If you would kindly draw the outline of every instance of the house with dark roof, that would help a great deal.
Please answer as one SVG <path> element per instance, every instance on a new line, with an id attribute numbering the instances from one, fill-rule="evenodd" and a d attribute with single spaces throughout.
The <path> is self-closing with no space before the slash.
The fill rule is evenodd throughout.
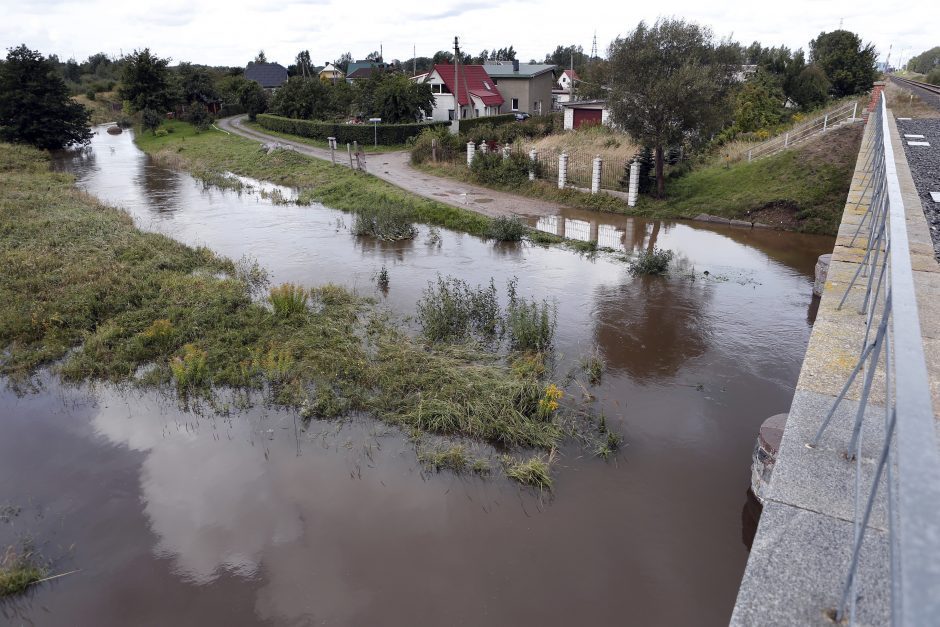
<path id="1" fill-rule="evenodd" d="M 527 113 L 533 115 L 539 115 L 548 112 L 550 107 L 556 66 L 549 64 L 528 64 L 515 61 L 489 62 L 483 66 L 498 88 L 504 99 L 504 103 L 500 109 L 500 113 Z"/>
<path id="2" fill-rule="evenodd" d="M 458 103 L 460 108 L 460 119 L 497 115 L 505 101 L 495 82 L 482 65 L 460 65 L 458 71 L 452 64 L 436 64 L 423 81 L 431 85 L 435 100 L 435 106 L 430 119 L 437 121 L 455 120 Z"/>
<path id="3" fill-rule="evenodd" d="M 346 75 L 347 81 L 351 83 L 357 80 L 364 80 L 370 78 L 374 71 L 380 71 L 388 69 L 392 66 L 383 62 L 367 60 L 359 60 L 348 64 Z"/>
<path id="4" fill-rule="evenodd" d="M 244 76 L 247 80 L 252 80 L 260 84 L 262 88 L 270 90 L 275 90 L 288 80 L 288 74 L 286 68 L 277 63 L 261 63 L 249 62 L 245 69 Z"/>

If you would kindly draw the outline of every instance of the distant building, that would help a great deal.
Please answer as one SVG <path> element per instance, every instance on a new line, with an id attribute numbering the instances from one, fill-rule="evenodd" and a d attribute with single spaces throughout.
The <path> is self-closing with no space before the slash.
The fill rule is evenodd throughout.
<path id="1" fill-rule="evenodd" d="M 459 102 L 461 119 L 497 115 L 505 101 L 495 82 L 482 65 L 459 65 L 459 76 L 455 75 L 455 66 L 450 64 L 436 64 L 422 82 L 431 84 L 436 104 L 430 118 L 436 121 L 446 121 L 455 119 L 458 106 L 455 102 L 455 93 Z"/>
<path id="2" fill-rule="evenodd" d="M 540 115 L 548 112 L 551 105 L 552 93 L 556 66 L 548 64 L 525 64 L 518 61 L 488 62 L 483 66 L 488 75 L 492 78 L 504 100 L 499 113 L 527 113 L 531 115 Z"/>
<path id="3" fill-rule="evenodd" d="M 335 82 L 344 78 L 344 73 L 331 63 L 329 63 L 319 71 L 318 75 L 321 81 L 330 82 Z"/>
<path id="4" fill-rule="evenodd" d="M 360 80 L 364 80 L 370 78 L 375 71 L 383 71 L 393 66 L 379 61 L 363 60 L 359 60 L 354 62 L 349 63 L 347 68 L 346 75 L 347 81 L 351 83 Z"/>
<path id="5" fill-rule="evenodd" d="M 556 82 L 556 86 L 552 91 L 552 110 L 557 111 L 561 110 L 563 105 L 571 101 L 574 90 L 577 84 L 581 79 L 577 73 L 572 69 L 566 69 L 561 74 Z"/>
<path id="6" fill-rule="evenodd" d="M 244 76 L 247 80 L 251 80 L 260 84 L 263 89 L 274 91 L 288 80 L 288 74 L 286 68 L 277 63 L 263 63 L 249 62 L 245 69 Z"/>

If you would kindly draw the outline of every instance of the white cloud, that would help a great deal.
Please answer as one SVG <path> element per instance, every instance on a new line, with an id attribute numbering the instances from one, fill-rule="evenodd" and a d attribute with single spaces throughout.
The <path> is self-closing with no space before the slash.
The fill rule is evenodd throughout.
<path id="1" fill-rule="evenodd" d="M 718 37 L 732 36 L 739 41 L 806 48 L 814 36 L 842 25 L 875 44 L 883 57 L 893 43 L 893 58 L 912 55 L 940 43 L 926 25 L 937 22 L 940 12 L 932 1 L 912 0 L 900 11 L 887 5 L 840 0 L 822 3 L 809 0 L 793 0 L 789 3 L 753 4 L 743 11 L 739 2 L 702 3 L 690 0 L 677 0 L 667 5 L 601 2 L 573 5 L 567 0 L 547 0 L 543 2 L 482 2 L 469 5 L 424 4 L 419 11 L 373 0 L 354 3 L 341 0 L 299 0 L 276 5 L 258 0 L 236 0 L 223 4 L 199 0 L 147 0 L 123 4 L 94 0 L 83 2 L 43 0 L 28 3 L 0 0 L 0 46 L 7 48 L 23 43 L 44 53 L 82 59 L 100 50 L 113 55 L 148 46 L 159 55 L 190 61 L 222 65 L 243 65 L 263 48 L 269 58 L 288 64 L 300 49 L 308 49 L 319 64 L 348 51 L 360 58 L 382 46 L 387 58 L 410 58 L 413 46 L 426 57 L 441 49 L 451 49 L 454 35 L 460 36 L 464 50 L 475 54 L 481 50 L 513 45 L 522 59 L 540 58 L 559 44 L 577 43 L 589 50 L 596 30 L 599 50 L 603 52 L 614 37 L 628 33 L 640 19 L 654 21 L 659 15 L 678 16 L 710 26 Z"/>

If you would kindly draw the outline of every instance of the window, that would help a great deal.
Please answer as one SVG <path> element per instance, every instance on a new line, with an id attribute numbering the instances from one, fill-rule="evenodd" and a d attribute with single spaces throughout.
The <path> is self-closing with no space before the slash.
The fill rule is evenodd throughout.
<path id="1" fill-rule="evenodd" d="M 539 99 L 539 101 L 535 101 L 533 105 L 533 111 L 536 115 L 540 115 L 542 110 L 542 103 Z"/>
<path id="2" fill-rule="evenodd" d="M 511 109 L 516 112 L 519 108 L 519 99 L 517 98 L 512 98 L 511 101 Z"/>
<path id="3" fill-rule="evenodd" d="M 448 119 L 449 121 L 453 121 L 455 117 L 455 110 L 449 110 L 448 113 Z"/>

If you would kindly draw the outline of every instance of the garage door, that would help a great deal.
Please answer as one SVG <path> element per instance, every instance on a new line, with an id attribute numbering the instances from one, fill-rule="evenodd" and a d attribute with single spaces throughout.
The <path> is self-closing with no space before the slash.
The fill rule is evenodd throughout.
<path id="1" fill-rule="evenodd" d="M 577 129 L 584 124 L 601 124 L 602 120 L 602 111 L 599 109 L 574 109 L 573 128 Z"/>

